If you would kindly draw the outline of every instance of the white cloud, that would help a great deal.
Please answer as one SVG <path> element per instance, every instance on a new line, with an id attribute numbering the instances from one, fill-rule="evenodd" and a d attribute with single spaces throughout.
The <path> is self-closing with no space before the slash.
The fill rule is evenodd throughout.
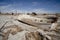
<path id="1" fill-rule="evenodd" d="M 4 5 L 0 6 L 0 11 L 5 13 L 8 12 L 16 12 L 17 9 L 15 7 L 18 5 L 19 5 L 19 6 L 23 4 L 8 4 L 9 5 Z M 19 9 L 18 12 L 20 11 Z"/>
<path id="2" fill-rule="evenodd" d="M 42 8 L 40 9 L 41 8 L 37 9 L 33 9 L 32 11 L 38 13 L 48 13 L 50 12 Z"/>
<path id="3" fill-rule="evenodd" d="M 12 5 L 7 5 L 3 6 L 0 6 L 0 10 L 4 10 L 10 7 Z"/>
<path id="4" fill-rule="evenodd" d="M 41 8 L 35 9 L 29 8 L 29 10 L 20 9 L 22 10 L 20 10 L 13 7 L 13 5 L 17 6 L 14 4 L 8 4 L 10 5 L 0 6 L 0 9 L 1 11 L 7 13 L 5 12 L 9 12 L 20 13 L 29 13 L 33 12 L 40 13 L 48 13 L 51 12 L 44 9 L 45 8 Z M 37 2 L 33 2 L 34 5 L 37 5 Z"/>
<path id="5" fill-rule="evenodd" d="M 32 6 L 37 6 L 38 4 L 38 2 L 32 2 Z"/>

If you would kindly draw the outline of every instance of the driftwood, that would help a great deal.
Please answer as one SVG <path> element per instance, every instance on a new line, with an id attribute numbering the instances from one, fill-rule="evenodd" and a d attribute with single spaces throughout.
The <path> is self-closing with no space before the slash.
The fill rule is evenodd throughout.
<path id="1" fill-rule="evenodd" d="M 38 31 L 40 34 L 41 35 L 45 38 L 43 39 L 45 40 L 46 37 L 48 39 L 46 40 L 51 40 L 51 37 L 47 35 L 47 33 L 41 29 L 39 29 L 35 31 Z"/>
<path id="2" fill-rule="evenodd" d="M 38 32 L 29 32 L 31 33 L 26 33 L 26 37 L 25 35 L 26 39 L 27 40 L 41 40 L 41 35 L 40 37 Z"/>
<path id="3" fill-rule="evenodd" d="M 26 40 L 51 40 L 49 38 L 44 36 L 39 33 L 41 32 L 35 31 L 37 32 L 32 32 L 26 33 L 25 38 L 26 36 Z"/>
<path id="4" fill-rule="evenodd" d="M 10 34 L 15 35 L 16 33 L 22 31 L 22 28 L 21 28 L 16 25 L 12 25 L 12 28 L 10 25 L 7 29 L 7 27 L 3 29 L 5 29 L 2 34 L 3 36 L 2 40 L 8 40 L 9 33 Z M 13 28 L 13 26 L 14 26 L 14 27 Z M 5 31 L 6 31 L 6 32 L 5 33 Z"/>
<path id="5" fill-rule="evenodd" d="M 5 24 L 9 22 L 7 20 L 6 23 L 4 23 L 2 27 L 0 28 L 0 32 L 2 32 L 3 27 L 4 29 Z"/>
<path id="6" fill-rule="evenodd" d="M 8 35 L 9 37 L 10 29 L 8 32 L 4 33 L 4 38 L 3 36 L 2 40 L 8 40 Z"/>
<path id="7" fill-rule="evenodd" d="M 25 35 L 26 40 L 51 40 L 49 39 L 49 36 L 47 36 L 43 30 L 39 30 L 39 31 L 38 30 L 37 31 L 28 32 Z M 11 34 L 14 35 L 23 30 L 20 27 L 17 26 L 17 27 L 11 27 L 11 26 L 10 27 L 12 28 L 8 28 L 6 29 L 7 30 L 7 32 L 4 32 L 4 36 L 2 40 L 8 40 L 8 36 L 9 36 L 9 34 Z M 8 29 L 8 30 L 7 29 Z"/>

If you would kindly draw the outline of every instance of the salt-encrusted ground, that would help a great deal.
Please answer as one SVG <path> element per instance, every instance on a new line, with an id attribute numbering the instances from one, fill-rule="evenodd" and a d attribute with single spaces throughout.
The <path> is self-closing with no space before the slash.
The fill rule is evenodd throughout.
<path id="1" fill-rule="evenodd" d="M 23 24 L 23 23 L 19 22 L 16 19 L 18 15 L 14 16 L 14 15 L 0 15 L 0 29 L 5 24 L 5 26 L 4 27 L 8 27 L 12 25 L 17 25 L 22 28 L 23 30 L 25 30 L 25 31 L 19 32 L 16 35 L 12 35 L 11 33 L 8 40 L 25 40 L 24 36 L 27 31 L 34 31 L 38 29 L 38 27 L 29 26 L 29 25 Z M 48 26 L 50 26 L 50 25 L 41 25 L 41 27 L 44 26 L 43 29 L 46 29 Z M 56 37 L 54 36 L 54 40 L 59 40 L 60 36 L 59 37 L 58 36 Z M 0 40 L 3 38 L 0 36 Z M 6 22 L 7 22 L 7 23 Z M 6 24 L 5 23 L 6 23 Z M 39 25 L 40 26 L 40 25 Z M 51 32 L 50 32 L 51 33 Z M 59 35 L 59 34 L 58 34 Z"/>

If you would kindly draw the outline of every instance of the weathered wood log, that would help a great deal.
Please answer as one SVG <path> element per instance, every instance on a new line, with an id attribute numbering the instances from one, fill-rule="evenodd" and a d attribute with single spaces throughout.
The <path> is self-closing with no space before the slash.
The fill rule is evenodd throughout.
<path id="1" fill-rule="evenodd" d="M 5 24 L 9 22 L 7 20 L 6 23 L 4 23 L 2 27 L 0 28 L 0 32 L 2 32 L 3 27 L 4 29 Z"/>
<path id="2" fill-rule="evenodd" d="M 26 36 L 26 40 L 41 40 L 42 38 L 39 34 L 39 32 L 28 32 L 30 33 L 26 33 L 25 38 Z"/>

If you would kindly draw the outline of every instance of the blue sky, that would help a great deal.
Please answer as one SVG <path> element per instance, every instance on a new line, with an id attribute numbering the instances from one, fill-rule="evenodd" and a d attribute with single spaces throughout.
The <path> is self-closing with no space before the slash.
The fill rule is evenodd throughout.
<path id="1" fill-rule="evenodd" d="M 43 13 L 58 13 L 56 12 L 60 13 L 60 0 L 0 0 L 0 11 L 3 12 L 16 12 L 20 13 L 18 12 L 25 13 L 30 12 Z"/>

